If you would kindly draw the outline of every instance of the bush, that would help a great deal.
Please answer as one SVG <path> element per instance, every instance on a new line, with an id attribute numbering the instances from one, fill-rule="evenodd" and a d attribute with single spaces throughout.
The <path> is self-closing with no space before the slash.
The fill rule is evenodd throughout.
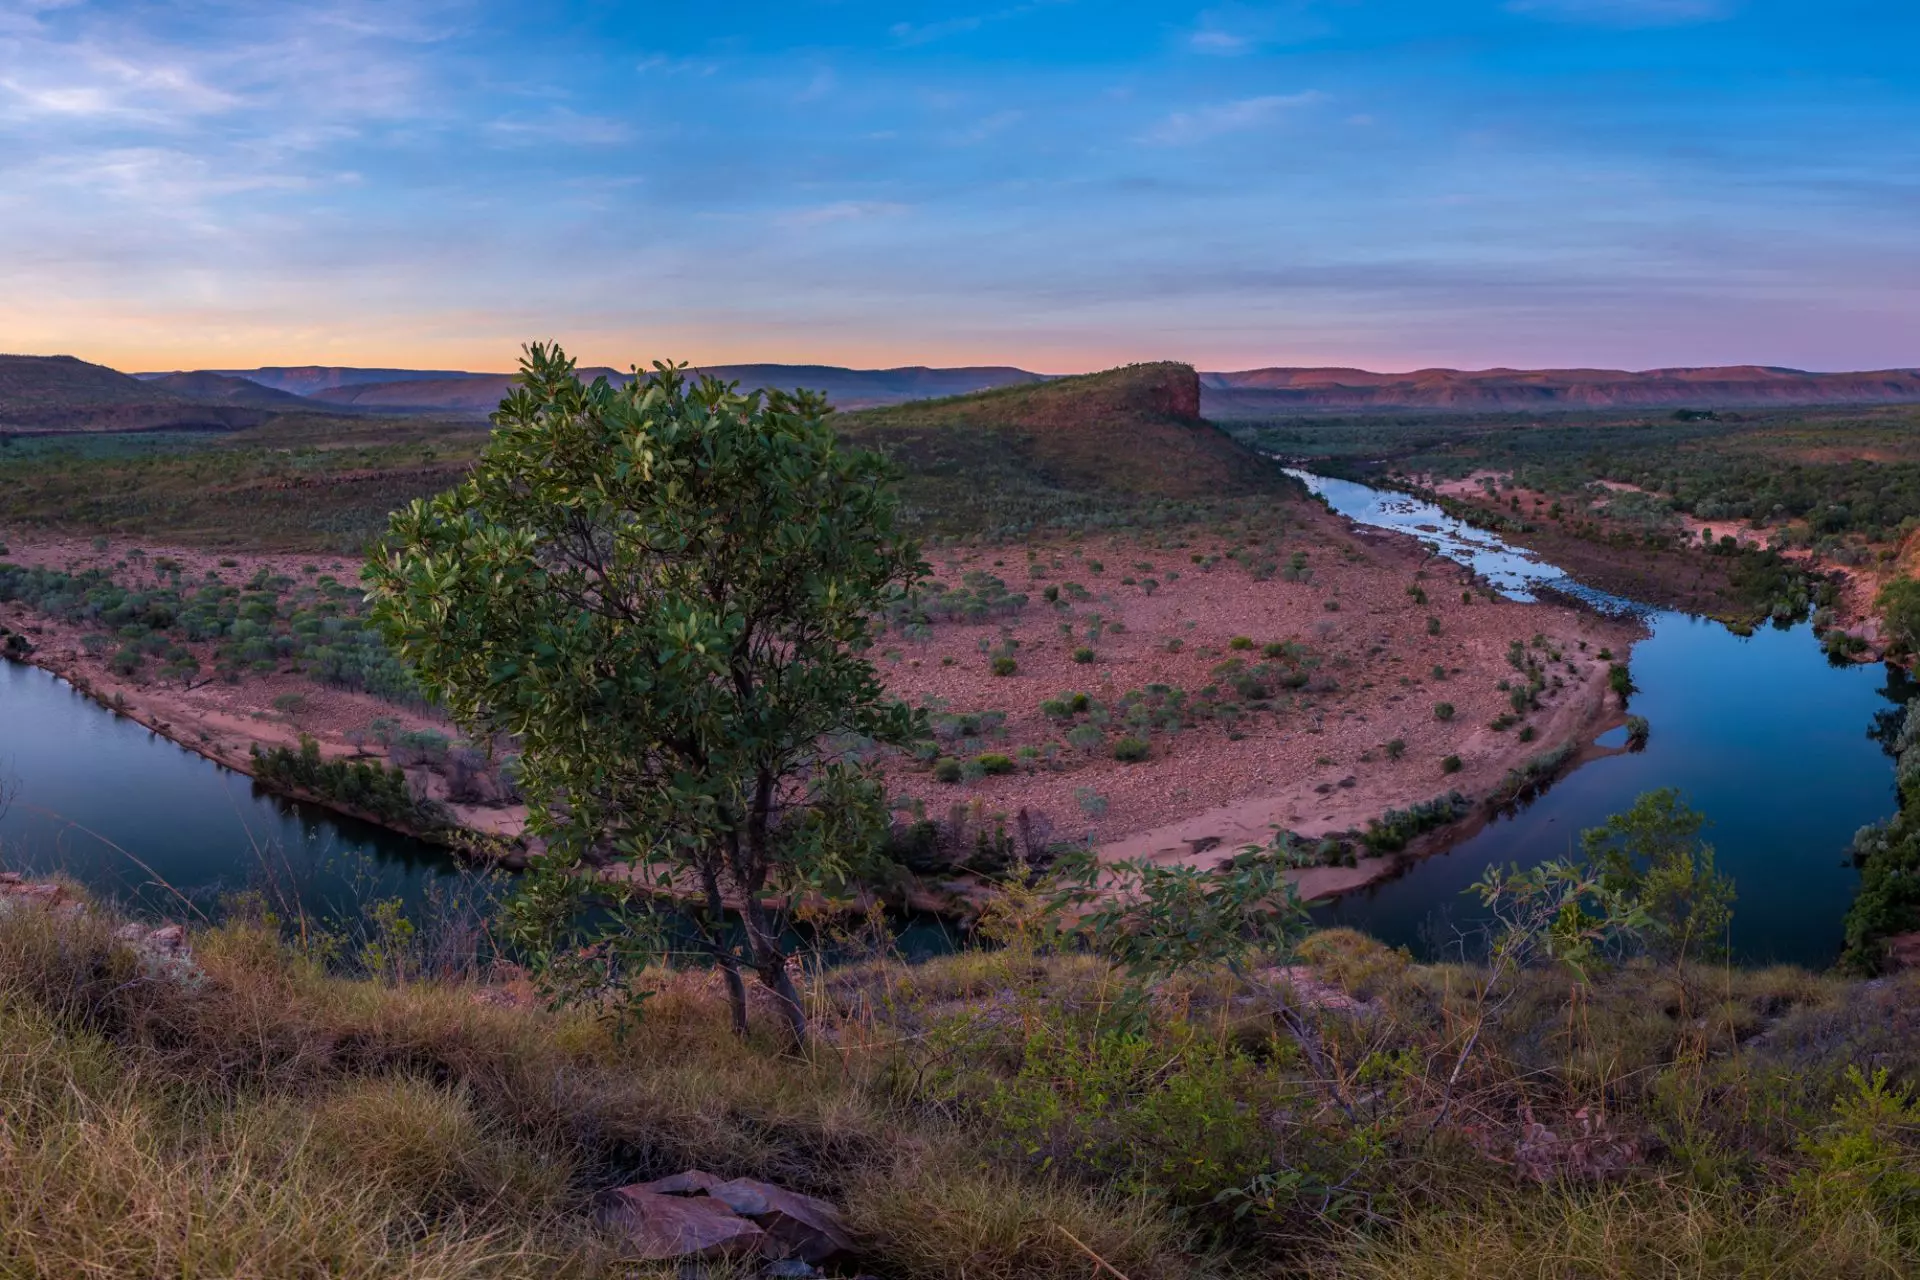
<path id="1" fill-rule="evenodd" d="M 1458 820 L 1471 811 L 1471 802 L 1459 791 L 1451 791 L 1445 795 L 1423 803 L 1416 804 L 1405 810 L 1389 809 L 1377 819 L 1370 820 L 1361 838 L 1368 847 L 1378 852 L 1393 852 L 1403 849 L 1412 838 L 1428 830 Z"/>
<path id="2" fill-rule="evenodd" d="M 1067 738 L 1069 744 L 1082 751 L 1090 753 L 1098 748 L 1105 740 L 1105 733 L 1099 726 L 1092 724 L 1082 724 L 1068 733 Z"/>
<path id="3" fill-rule="evenodd" d="M 1387 742 L 1384 746 L 1385 753 L 1390 760 L 1398 761 L 1404 756 L 1407 745 L 1404 739 L 1396 738 Z"/>
<path id="4" fill-rule="evenodd" d="M 964 771 L 963 765 L 958 759 L 951 757 L 942 757 L 933 765 L 933 775 L 936 780 L 942 783 L 952 784 L 959 783 L 962 779 Z"/>
<path id="5" fill-rule="evenodd" d="M 1090 664 L 1094 662 L 1096 656 L 1094 650 L 1088 647 L 1075 648 L 1071 658 L 1077 664 Z"/>
<path id="6" fill-rule="evenodd" d="M 1461 759 L 1457 754 L 1450 754 L 1442 758 L 1441 765 L 1443 773 L 1450 774 L 1459 772 L 1463 766 Z"/>
<path id="7" fill-rule="evenodd" d="M 322 760 L 316 740 L 303 734 L 298 752 L 282 746 L 262 753 L 257 744 L 252 750 L 254 773 L 263 781 L 308 793 L 400 827 L 428 831 L 445 826 L 447 817 L 439 804 L 415 796 L 401 768 L 383 768 L 378 762 L 351 760 Z"/>
<path id="8" fill-rule="evenodd" d="M 1007 755 L 1000 753 L 984 753 L 974 758 L 974 763 L 983 774 L 991 776 L 1010 774 L 1016 770 L 1015 762 Z"/>
<path id="9" fill-rule="evenodd" d="M 1130 736 L 1122 738 L 1115 742 L 1112 749 L 1112 757 L 1121 762 L 1132 763 L 1146 760 L 1152 752 L 1149 743 L 1139 738 Z"/>
<path id="10" fill-rule="evenodd" d="M 991 665 L 992 674 L 997 677 L 1008 677 L 1016 674 L 1018 667 L 1016 660 L 1010 657 L 1002 656 L 993 659 Z"/>
<path id="11" fill-rule="evenodd" d="M 1449 702 L 1441 702 L 1434 705 L 1433 712 L 1436 719 L 1443 722 L 1453 720 L 1455 713 L 1455 706 Z"/>
<path id="12" fill-rule="evenodd" d="M 1250 637 L 1242 635 L 1231 638 L 1228 646 L 1230 650 L 1241 651 L 1251 650 L 1254 646 L 1254 642 Z"/>

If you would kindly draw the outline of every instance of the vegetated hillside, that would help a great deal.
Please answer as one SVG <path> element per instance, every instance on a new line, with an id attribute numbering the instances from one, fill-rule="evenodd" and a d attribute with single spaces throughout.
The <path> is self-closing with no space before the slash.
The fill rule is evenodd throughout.
<path id="1" fill-rule="evenodd" d="M 265 386 L 240 377 L 202 371 L 173 373 L 142 378 L 144 384 L 204 403 L 244 404 L 264 408 L 293 410 L 313 408 L 312 402 L 303 396 Z"/>
<path id="2" fill-rule="evenodd" d="M 165 539 L 195 545 L 246 550 L 296 550 L 356 554 L 386 528 L 391 510 L 456 484 L 486 441 L 486 433 L 472 426 L 412 418 L 282 412 L 258 427 L 226 432 L 77 433 L 16 443 L 0 452 L 0 525 Z"/>
<path id="3" fill-rule="evenodd" d="M 1030 384 L 1045 381 L 1045 376 L 1007 367 L 931 368 L 920 366 L 881 370 L 864 370 L 816 365 L 744 364 L 709 366 L 692 370 L 740 384 L 744 388 L 810 389 L 825 394 L 838 408 L 853 409 L 969 393 L 1001 386 Z M 491 413 L 511 389 L 513 373 L 421 377 L 337 386 L 314 394 L 325 403 L 386 411 L 429 412 L 480 417 Z M 579 370 L 584 381 L 603 376 L 618 384 L 633 375 L 603 366 Z"/>
<path id="4" fill-rule="evenodd" d="M 234 428 L 254 425 L 267 416 L 255 408 L 233 404 L 213 405 L 190 399 L 173 391 L 70 356 L 0 355 L 0 431 L 59 432 L 146 430 L 161 428 Z"/>
<path id="5" fill-rule="evenodd" d="M 1011 532 L 1044 525 L 1107 524 L 1180 517 L 1226 500 L 1279 497 L 1295 489 L 1277 468 L 1199 417 L 1199 377 L 1184 364 L 1155 363 L 950 398 L 857 412 L 841 420 L 846 438 L 889 454 L 905 471 L 903 490 L 911 516 L 935 529 Z"/>
<path id="6" fill-rule="evenodd" d="M 1211 417 L 1246 419 L 1311 409 L 1423 408 L 1449 410 L 1780 406 L 1920 402 L 1920 369 L 1847 373 L 1816 373 L 1762 366 L 1657 369 L 1638 372 L 1598 369 L 1520 370 L 1501 368 L 1476 371 L 1429 369 L 1406 373 L 1379 373 L 1347 368 L 1273 368 L 1202 374 L 1206 411 Z"/>
<path id="7" fill-rule="evenodd" d="M 274 389 L 304 396 L 339 387 L 414 380 L 475 378 L 494 376 L 451 370 L 413 370 L 394 368 L 369 368 L 309 365 L 305 366 L 274 366 L 249 369 L 224 369 L 201 371 L 244 379 Z M 164 375 L 146 374 L 141 377 L 159 377 Z"/>

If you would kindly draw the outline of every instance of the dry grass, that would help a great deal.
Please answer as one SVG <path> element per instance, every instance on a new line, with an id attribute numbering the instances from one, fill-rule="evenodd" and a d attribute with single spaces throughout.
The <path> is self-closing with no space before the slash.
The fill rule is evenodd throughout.
<path id="1" fill-rule="evenodd" d="M 148 977 L 103 922 L 18 912 L 0 920 L 0 1276 L 637 1276 L 589 1213 L 598 1190 L 696 1165 L 731 1175 L 756 1175 L 838 1200 L 891 1275 L 996 1277 L 1095 1276 L 1099 1266 L 1056 1229 L 1063 1226 L 1136 1277 L 1210 1274 L 1173 1248 L 1181 1233 L 1152 1207 L 982 1164 L 949 1124 L 895 1105 L 872 1081 L 871 1062 L 781 1060 L 768 1044 L 736 1044 L 715 1019 L 710 985 L 696 975 L 669 980 L 640 1030 L 622 1041 L 595 1020 L 480 1002 L 469 985 L 387 985 L 331 977 L 255 927 L 228 926 L 195 937 L 205 981 L 190 985 Z"/>
<path id="2" fill-rule="evenodd" d="M 1486 973 L 1462 966 L 1421 966 L 1350 931 L 1321 934 L 1304 948 L 1318 982 L 1352 994 L 1365 1008 L 1316 1018 L 1332 1077 L 1316 1076 L 1267 1013 L 1218 975 L 1165 982 L 1144 1001 L 1121 974 L 1090 958 L 1040 955 L 1014 931 L 1009 948 L 907 967 L 882 958 L 833 971 L 808 992 L 827 1038 L 809 1061 L 780 1058 L 771 1035 L 742 1044 L 728 1036 L 709 974 L 663 974 L 641 1024 L 624 1038 L 596 1019 L 482 1000 L 472 984 L 343 980 L 254 925 L 232 924 L 195 935 L 201 981 L 159 980 L 110 937 L 111 922 L 18 912 L 0 918 L 0 1276 L 626 1277 L 636 1275 L 590 1213 L 598 1191 L 691 1166 L 766 1178 L 843 1204 L 872 1273 L 907 1278 L 1397 1276 L 1570 1277 L 1908 1274 L 1920 1257 L 1920 1111 L 1897 1098 L 1897 1081 L 1920 1078 L 1913 982 L 1862 987 L 1793 970 L 1658 970 L 1631 964 L 1571 999 L 1566 974 L 1532 973 L 1489 999 Z M 1631 1143 L 1630 1157 L 1596 1175 L 1574 1159 L 1543 1183 L 1522 1175 L 1515 1144 L 1535 1122 L 1570 1135 L 1583 1112 Z M 1891 1066 L 1894 1091 L 1862 1111 L 1847 1066 Z M 1454 1085 L 1443 1087 L 1467 1031 L 1482 1035 Z"/>

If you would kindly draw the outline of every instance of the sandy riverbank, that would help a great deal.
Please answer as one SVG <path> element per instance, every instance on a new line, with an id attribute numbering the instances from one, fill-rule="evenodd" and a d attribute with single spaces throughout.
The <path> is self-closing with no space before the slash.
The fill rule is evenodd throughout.
<path id="1" fill-rule="evenodd" d="M 1316 504 L 1295 504 L 1276 529 L 1043 538 L 1026 543 L 934 549 L 934 576 L 956 590 L 990 576 L 1027 602 L 979 621 L 935 619 L 929 627 L 890 630 L 872 655 L 890 690 L 952 724 L 970 714 L 992 723 L 976 735 L 949 733 L 942 749 L 959 760 L 995 753 L 1015 762 L 1013 772 L 941 783 L 927 767 L 898 759 L 886 767 L 898 801 L 934 819 L 1022 814 L 1057 840 L 1089 840 L 1109 855 L 1212 860 L 1269 837 L 1275 824 L 1308 836 L 1362 828 L 1370 818 L 1456 789 L 1478 798 L 1530 756 L 1598 733 L 1607 714 L 1605 671 L 1635 640 L 1633 625 L 1556 605 L 1489 599 L 1457 564 L 1432 558 L 1414 539 L 1357 528 Z M 39 646 L 32 660 L 159 733 L 226 766 L 248 772 L 252 747 L 292 746 L 306 733 L 329 755 L 380 754 L 364 730 L 377 717 L 449 733 L 437 718 L 284 671 L 192 684 L 119 676 L 80 643 L 83 631 L 4 605 L 0 616 Z M 1116 719 L 1093 747 L 1079 746 L 1041 704 L 1073 690 L 1116 709 L 1130 690 L 1174 689 L 1194 700 L 1221 681 L 1222 663 L 1260 664 L 1263 646 L 1283 644 L 1303 659 L 1311 682 L 1244 714 L 1194 721 L 1173 732 L 1143 729 L 1150 758 L 1123 764 L 1110 746 L 1129 727 Z M 305 583 L 324 573 L 349 582 L 358 564 L 307 555 L 238 554 L 116 540 L 101 552 L 90 540 L 7 532 L 12 561 L 63 569 L 113 568 L 133 549 L 178 561 L 188 582 L 212 569 L 234 582 L 264 570 Z M 1515 641 L 1544 665 L 1551 679 L 1524 723 L 1498 731 L 1489 725 L 1508 713 Z M 1361 868 L 1318 868 L 1301 876 L 1307 893 L 1346 891 L 1390 871 L 1396 859 L 1367 859 Z M 459 806 L 462 825 L 511 839 L 525 812 L 506 806 Z M 989 650 L 1015 657 L 1015 674 L 995 676 Z M 285 694 L 301 696 L 298 714 L 274 710 Z M 444 796 L 444 781 L 424 774 L 421 785 Z"/>

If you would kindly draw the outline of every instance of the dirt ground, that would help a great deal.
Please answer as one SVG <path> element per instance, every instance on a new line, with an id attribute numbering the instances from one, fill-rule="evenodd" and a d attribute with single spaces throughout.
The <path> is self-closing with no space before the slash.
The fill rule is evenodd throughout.
<path id="1" fill-rule="evenodd" d="M 1005 718 L 975 735 L 948 733 L 942 749 L 960 761 L 998 753 L 1014 761 L 1012 772 L 940 782 L 928 765 L 896 758 L 887 765 L 891 791 L 930 818 L 1027 814 L 1058 840 L 1089 839 L 1110 855 L 1208 861 L 1269 836 L 1275 824 L 1308 836 L 1363 827 L 1369 818 L 1457 789 L 1471 796 L 1488 793 L 1510 768 L 1561 743 L 1587 741 L 1615 711 L 1605 688 L 1609 660 L 1623 660 L 1636 635 L 1631 624 L 1559 606 L 1489 599 L 1457 564 L 1431 557 L 1413 539 L 1358 529 L 1314 504 L 1299 504 L 1280 531 L 1247 548 L 1207 532 L 1046 538 L 1026 544 L 937 548 L 928 555 L 937 579 L 958 589 L 971 571 L 992 575 L 1028 601 L 980 622 L 935 620 L 929 627 L 889 628 L 872 656 L 890 690 L 946 719 L 996 712 Z M 364 695 L 324 688 L 294 673 L 246 677 L 240 684 L 177 685 L 117 677 L 79 646 L 80 633 L 8 605 L 0 616 L 40 645 L 34 660 L 191 749 L 244 770 L 251 745 L 290 745 L 310 733 L 330 755 L 356 751 L 345 736 L 380 716 L 449 733 L 444 723 Z M 1075 691 L 1112 707 L 1128 691 L 1164 686 L 1199 697 L 1224 661 L 1262 662 L 1262 648 L 1289 641 L 1313 677 L 1229 725 L 1216 719 L 1147 734 L 1149 758 L 1125 764 L 1110 754 L 1118 723 L 1096 747 L 1076 747 L 1040 704 Z M 141 543 L 146 555 L 178 558 L 188 581 L 215 567 L 231 582 L 265 568 L 303 582 L 328 573 L 348 582 L 358 565 L 325 557 L 221 553 Z M 16 562 L 77 570 L 124 560 L 133 543 L 96 551 L 90 539 L 1 534 Z M 1489 724 L 1512 709 L 1502 682 L 1523 680 L 1508 659 L 1516 640 L 1541 660 L 1550 681 L 1523 724 L 1497 731 Z M 1309 871 L 1303 888 L 1339 890 L 1381 873 L 1362 868 Z M 518 830 L 520 810 L 465 809 L 461 821 L 499 834 Z M 293 718 L 272 709 L 275 697 L 298 691 L 307 705 Z M 1013 656 L 1014 674 L 995 675 L 993 654 Z M 1304 572 L 1286 572 L 1297 552 L 1307 558 Z M 1459 756 L 1458 772 L 1442 771 L 1445 757 Z"/>

